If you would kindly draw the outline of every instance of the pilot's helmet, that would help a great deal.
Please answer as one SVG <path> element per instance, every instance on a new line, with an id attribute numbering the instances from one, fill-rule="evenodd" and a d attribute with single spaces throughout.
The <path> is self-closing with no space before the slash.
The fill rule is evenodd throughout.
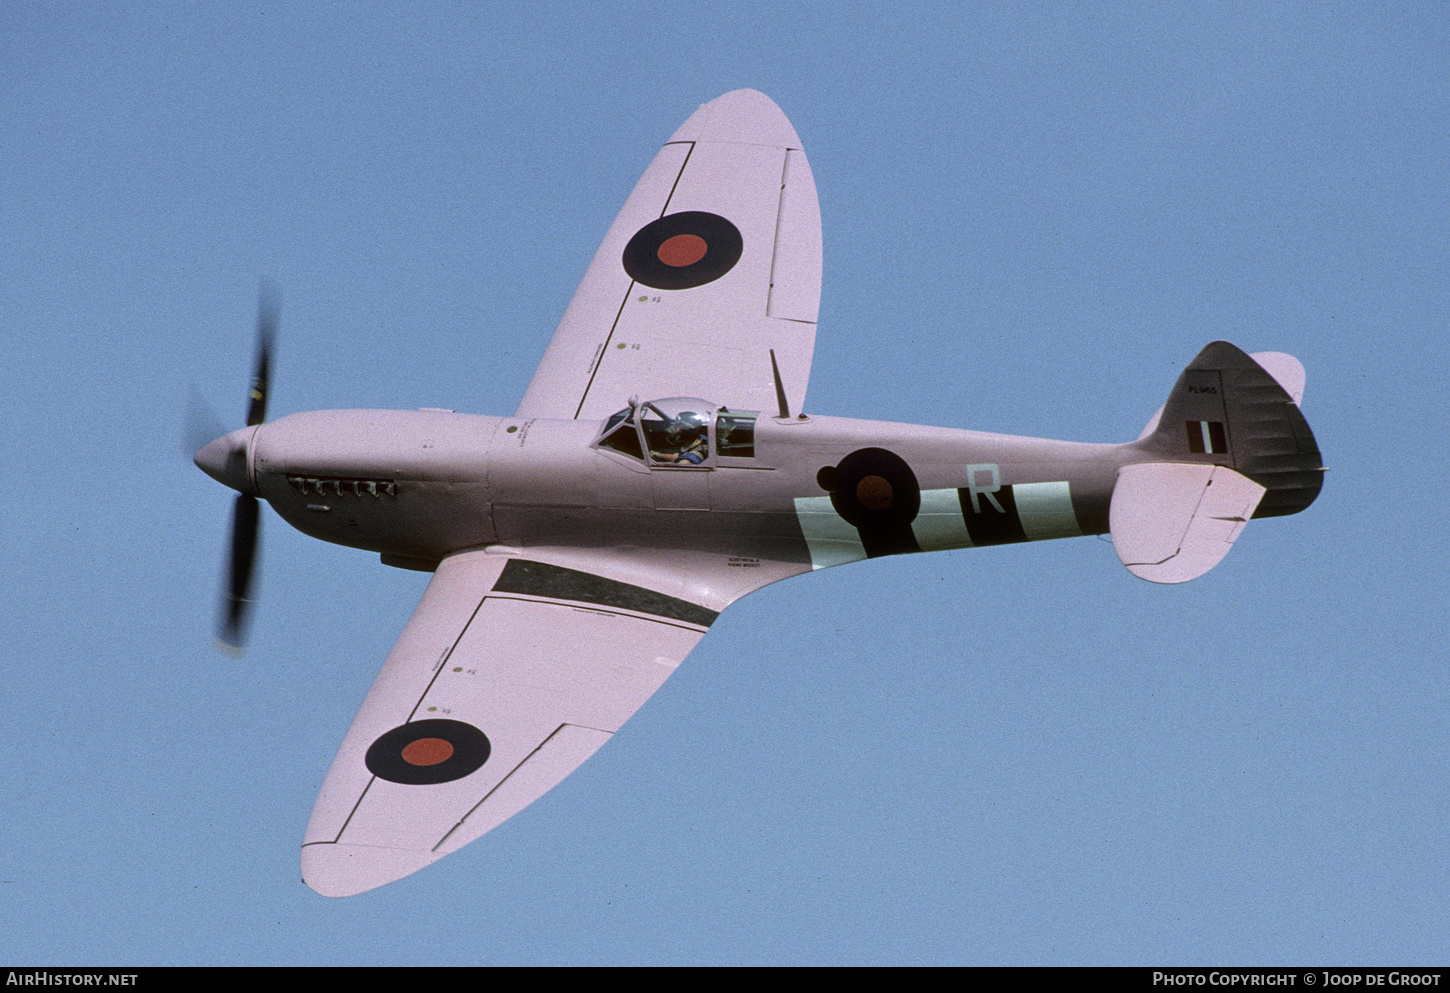
<path id="1" fill-rule="evenodd" d="M 667 430 L 667 440 L 674 445 L 702 435 L 705 431 L 707 421 L 700 413 L 692 411 L 682 411 L 673 418 Z"/>

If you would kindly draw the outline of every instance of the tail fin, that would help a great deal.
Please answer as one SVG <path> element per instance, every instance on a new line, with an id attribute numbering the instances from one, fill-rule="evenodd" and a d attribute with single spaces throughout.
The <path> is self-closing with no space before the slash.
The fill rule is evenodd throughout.
<path id="1" fill-rule="evenodd" d="M 1323 469 L 1318 446 L 1296 402 L 1303 389 L 1302 366 L 1288 355 L 1265 353 L 1262 364 L 1230 343 L 1219 341 L 1208 345 L 1183 371 L 1158 417 L 1130 448 L 1142 454 L 1140 461 L 1121 470 L 1110 507 L 1110 527 L 1119 556 L 1133 574 L 1158 582 L 1183 582 L 1207 571 L 1220 561 L 1248 519 L 1296 513 L 1312 504 L 1322 487 Z"/>

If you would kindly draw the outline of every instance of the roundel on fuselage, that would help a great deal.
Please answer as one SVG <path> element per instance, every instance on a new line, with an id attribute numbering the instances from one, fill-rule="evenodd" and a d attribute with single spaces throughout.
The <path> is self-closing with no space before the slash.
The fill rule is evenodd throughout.
<path id="1" fill-rule="evenodd" d="M 832 505 L 841 517 L 857 528 L 868 556 L 921 551 L 911 527 L 921 507 L 921 489 L 915 473 L 904 459 L 892 452 L 879 448 L 863 448 L 848 454 L 836 466 L 822 468 L 817 478 L 821 486 L 829 491 Z"/>
<path id="2" fill-rule="evenodd" d="M 365 763 L 370 772 L 382 779 L 406 785 L 433 785 L 459 779 L 474 772 L 486 762 L 491 752 L 491 745 L 486 735 L 476 727 L 460 721 L 445 719 L 429 719 L 400 725 L 378 737 L 366 752 Z"/>
<path id="3" fill-rule="evenodd" d="M 687 211 L 664 216 L 644 226 L 630 239 L 623 252 L 622 263 L 629 277 L 650 288 L 670 290 L 688 289 L 714 281 L 729 272 L 738 261 L 743 250 L 743 238 L 735 225 L 720 215 L 699 211 Z"/>

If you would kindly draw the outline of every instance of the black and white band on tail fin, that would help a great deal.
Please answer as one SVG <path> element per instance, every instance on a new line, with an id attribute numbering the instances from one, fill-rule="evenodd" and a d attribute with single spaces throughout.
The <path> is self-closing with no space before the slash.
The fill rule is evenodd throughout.
<path id="1" fill-rule="evenodd" d="M 1142 454 L 1142 459 L 1121 469 L 1110 507 L 1110 528 L 1118 556 L 1134 575 L 1157 582 L 1176 583 L 1200 576 L 1222 559 L 1248 519 L 1297 513 L 1310 505 L 1320 492 L 1324 471 L 1318 446 L 1297 404 L 1304 385 L 1303 367 L 1290 356 L 1266 352 L 1263 364 L 1226 341 L 1209 344 L 1183 371 L 1161 411 L 1130 449 Z"/>
<path id="2" fill-rule="evenodd" d="M 1228 452 L 1226 433 L 1224 423 L 1220 421 L 1191 421 L 1186 423 L 1187 438 L 1190 452 L 1204 454 L 1220 454 Z"/>

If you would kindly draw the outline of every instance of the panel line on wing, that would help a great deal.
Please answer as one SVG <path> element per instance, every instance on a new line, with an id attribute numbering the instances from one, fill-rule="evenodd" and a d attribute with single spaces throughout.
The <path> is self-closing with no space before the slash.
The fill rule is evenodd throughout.
<path id="1" fill-rule="evenodd" d="M 593 360 L 593 364 L 588 381 L 582 393 L 573 418 L 578 419 L 583 407 L 587 401 L 599 368 L 608 352 L 608 347 L 617 328 L 624 309 L 634 291 L 636 283 L 631 281 L 616 312 L 608 333 L 599 348 Z"/>
<path id="2" fill-rule="evenodd" d="M 637 283 L 631 280 L 606 336 L 594 357 L 590 375 L 575 411 L 574 419 L 578 419 L 588 398 L 595 379 L 606 355 L 624 310 L 634 292 Z M 672 144 L 688 145 L 689 149 L 681 164 L 660 212 L 660 217 L 664 217 L 695 148 L 695 141 L 665 143 Z"/>
<path id="3" fill-rule="evenodd" d="M 539 754 L 568 724 L 561 724 L 519 762 L 452 826 L 431 849 L 436 852 L 445 845 L 450 837 L 477 811 L 535 756 Z"/>
<path id="4" fill-rule="evenodd" d="M 787 172 L 790 161 L 789 148 L 782 160 L 780 187 L 777 203 L 776 222 L 772 247 L 772 255 L 767 294 L 766 315 L 772 316 L 772 303 L 775 291 L 776 279 L 776 266 L 781 254 L 782 222 L 785 215 L 785 202 L 787 182 Z"/>
<path id="5" fill-rule="evenodd" d="M 434 665 L 433 672 L 426 685 L 409 711 L 404 724 L 412 722 L 424 700 L 439 676 L 445 669 L 446 663 L 457 649 L 467 631 L 488 599 L 486 595 L 481 597 L 465 623 L 451 644 Z M 361 792 L 333 839 L 333 843 L 338 843 L 378 777 L 373 774 Z"/>
<path id="6" fill-rule="evenodd" d="M 695 148 L 696 142 L 690 142 L 668 143 L 666 144 L 688 144 L 689 148 L 667 196 L 660 212 L 660 217 L 665 216 L 678 186 Z"/>
<path id="7" fill-rule="evenodd" d="M 446 664 L 451 658 L 489 597 L 485 596 L 481 597 L 478 605 L 473 611 L 448 650 L 440 656 L 434 667 L 432 674 L 419 697 L 418 701 L 409 712 L 405 723 L 413 720 L 432 686 L 439 676 L 446 669 Z"/>
<path id="8" fill-rule="evenodd" d="M 329 843 L 339 843 L 342 836 L 374 784 L 377 780 L 376 775 L 370 775 L 367 784 L 362 790 L 336 833 Z"/>

